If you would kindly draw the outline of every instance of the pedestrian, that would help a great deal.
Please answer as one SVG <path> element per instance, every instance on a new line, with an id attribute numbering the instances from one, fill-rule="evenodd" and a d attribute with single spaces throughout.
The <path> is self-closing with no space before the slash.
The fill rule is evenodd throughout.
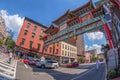
<path id="1" fill-rule="evenodd" d="M 19 61 L 20 58 L 20 54 L 22 53 L 18 52 L 17 56 Z"/>
<path id="2" fill-rule="evenodd" d="M 96 64 L 96 68 L 98 71 L 99 67 L 99 61 L 97 59 Z"/>
<path id="3" fill-rule="evenodd" d="M 16 54 L 14 52 L 13 54 L 14 60 L 16 58 Z"/>
<path id="4" fill-rule="evenodd" d="M 11 62 L 12 56 L 12 52 L 10 50 L 9 57 L 9 65 Z"/>

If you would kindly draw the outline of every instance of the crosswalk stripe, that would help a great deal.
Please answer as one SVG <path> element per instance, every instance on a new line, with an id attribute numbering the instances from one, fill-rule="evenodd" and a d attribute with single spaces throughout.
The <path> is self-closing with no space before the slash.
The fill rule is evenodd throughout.
<path id="1" fill-rule="evenodd" d="M 4 62 L 0 62 L 0 64 L 1 64 L 12 67 L 13 68 L 15 67 L 9 64 Z"/>
<path id="2" fill-rule="evenodd" d="M 5 61 L 9 59 L 7 58 L 1 58 L 3 59 L 0 58 L 1 63 L 3 61 Z"/>
<path id="3" fill-rule="evenodd" d="M 6 68 L 7 69 L 14 70 L 14 68 L 9 66 L 0 64 L 0 66 Z"/>
<path id="4" fill-rule="evenodd" d="M 5 56 L 2 56 L 0 53 L 0 80 L 7 80 L 15 79 L 16 75 L 17 61 L 18 60 L 13 60 L 12 59 L 11 64 L 7 63 L 9 58 Z M 4 78 L 5 78 L 6 79 L 4 79 Z"/>
<path id="5" fill-rule="evenodd" d="M 14 79 L 14 77 L 12 76 L 10 76 L 6 74 L 0 72 L 0 75 L 2 75 L 8 78 Z"/>
<path id="6" fill-rule="evenodd" d="M 14 72 L 10 69 L 6 69 L 0 66 L 0 70 L 4 70 L 6 72 L 12 73 Z"/>
<path id="7" fill-rule="evenodd" d="M 15 65 L 14 77 L 15 79 L 16 75 L 17 65 L 17 61 L 16 60 Z"/>

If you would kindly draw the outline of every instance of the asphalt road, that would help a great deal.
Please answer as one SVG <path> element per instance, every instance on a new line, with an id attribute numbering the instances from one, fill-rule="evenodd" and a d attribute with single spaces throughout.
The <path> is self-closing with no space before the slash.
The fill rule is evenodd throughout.
<path id="1" fill-rule="evenodd" d="M 105 67 L 103 62 L 102 64 L 101 62 L 100 69 L 98 70 L 96 70 L 95 64 L 88 64 L 80 65 L 79 67 L 75 68 L 65 68 L 61 67 L 57 69 L 43 69 L 32 67 L 27 66 L 20 62 L 18 62 L 17 71 L 16 76 L 17 80 L 104 80 Z"/>

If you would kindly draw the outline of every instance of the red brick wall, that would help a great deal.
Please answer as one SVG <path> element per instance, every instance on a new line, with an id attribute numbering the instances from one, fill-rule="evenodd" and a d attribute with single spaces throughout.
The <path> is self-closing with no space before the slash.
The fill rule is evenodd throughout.
<path id="1" fill-rule="evenodd" d="M 57 43 L 54 44 L 54 46 L 53 48 L 53 44 L 49 45 L 47 51 L 44 50 L 45 55 L 46 54 L 58 56 L 61 56 L 61 42 L 59 42 L 57 47 Z M 56 49 L 58 49 L 58 54 L 54 54 L 56 53 Z M 52 48 L 52 51 L 50 53 L 50 46 Z M 53 50 L 54 49 L 54 52 Z"/>
<path id="2" fill-rule="evenodd" d="M 39 52 L 42 52 L 43 45 L 43 41 L 41 40 L 39 40 L 39 36 L 42 35 L 40 36 L 45 36 L 45 33 L 40 34 L 41 29 L 46 29 L 42 27 L 41 26 L 27 20 L 24 20 L 23 26 L 22 27 L 19 33 L 18 38 L 16 42 L 16 45 L 20 46 L 20 42 L 22 41 L 22 37 L 23 39 L 24 37 L 25 41 L 24 45 L 21 46 L 28 49 L 31 49 L 29 47 L 30 41 L 33 41 L 33 46 L 32 47 L 36 49 L 38 47 L 37 43 L 38 45 L 38 43 L 41 44 Z M 24 35 L 24 30 L 28 30 L 28 31 L 27 35 Z M 29 28 L 27 29 L 26 27 L 29 21 L 30 25 L 31 24 Z M 36 33 L 35 34 L 35 36 L 36 37 L 32 38 L 32 32 Z M 34 30 L 34 27 L 36 24 L 37 28 L 35 32 Z"/>

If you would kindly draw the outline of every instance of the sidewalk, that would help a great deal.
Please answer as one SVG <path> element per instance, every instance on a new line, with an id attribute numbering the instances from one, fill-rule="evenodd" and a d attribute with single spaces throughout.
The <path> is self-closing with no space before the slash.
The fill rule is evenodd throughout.
<path id="1" fill-rule="evenodd" d="M 116 78 L 111 80 L 120 80 L 120 77 Z"/>

